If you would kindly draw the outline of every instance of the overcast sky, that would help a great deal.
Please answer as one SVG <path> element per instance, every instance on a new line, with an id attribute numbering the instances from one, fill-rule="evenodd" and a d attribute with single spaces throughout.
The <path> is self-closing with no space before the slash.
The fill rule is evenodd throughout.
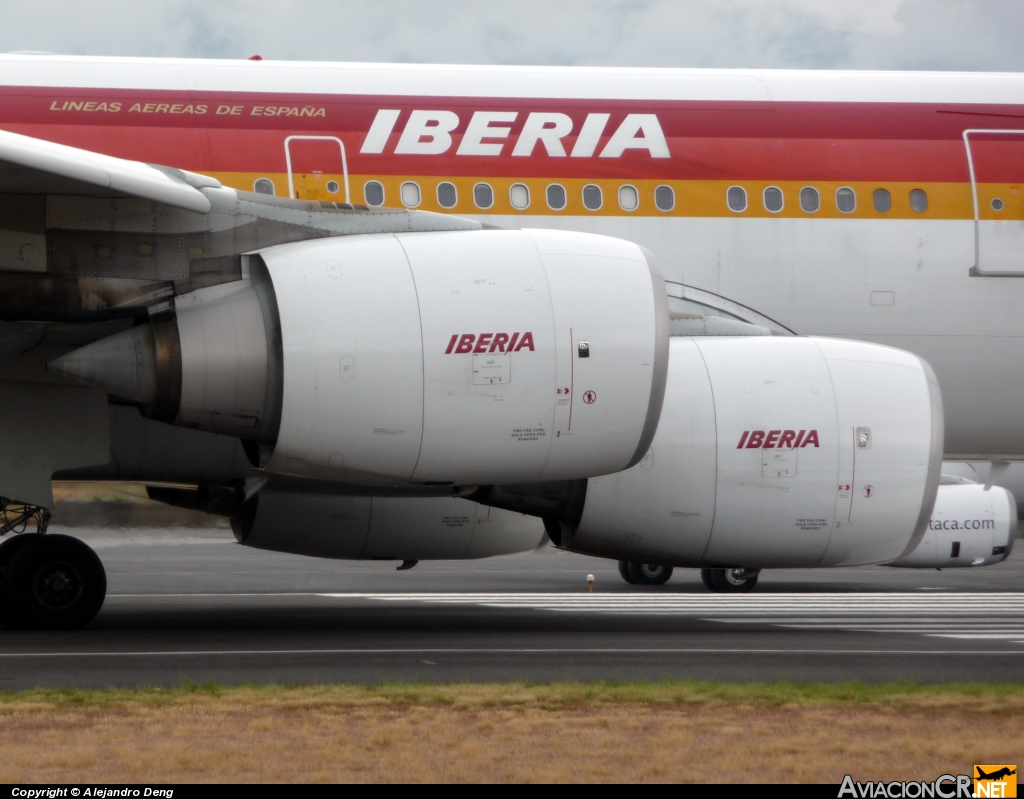
<path id="1" fill-rule="evenodd" d="M 704 0 L 506 0 L 436 0 L 121 0 L 3 0 L 0 51 L 39 50 L 57 53 L 240 58 L 256 53 L 278 59 L 575 65 L 966 70 L 1024 70 L 1024 2 L 1020 0 Z"/>

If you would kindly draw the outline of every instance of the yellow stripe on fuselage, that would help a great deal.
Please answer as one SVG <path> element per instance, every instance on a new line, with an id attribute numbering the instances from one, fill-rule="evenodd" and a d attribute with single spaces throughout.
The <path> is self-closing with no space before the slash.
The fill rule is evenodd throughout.
<path id="1" fill-rule="evenodd" d="M 421 189 L 418 210 L 460 214 L 683 217 L 821 218 L 974 220 L 974 203 L 970 183 L 926 183 L 744 180 L 740 181 L 591 179 L 571 178 L 556 180 L 545 178 L 401 176 L 349 175 L 352 203 L 365 203 L 364 186 L 369 181 L 378 181 L 385 189 L 385 207 L 405 207 L 401 201 L 401 184 L 414 181 Z M 986 220 L 1024 221 L 1024 188 L 1015 184 L 978 184 L 979 218 Z M 298 199 L 345 202 L 343 174 L 314 173 L 293 175 L 293 183 Z M 224 185 L 251 192 L 257 179 L 264 178 L 273 181 L 278 196 L 288 196 L 288 175 L 284 174 L 236 173 L 213 173 Z M 763 201 L 763 190 L 773 186 L 783 190 L 784 208 L 776 214 L 767 210 Z M 747 208 L 741 212 L 731 211 L 725 196 L 731 186 L 740 186 L 747 192 Z M 437 186 L 445 181 L 456 186 L 457 204 L 451 208 L 442 208 L 437 199 Z M 836 205 L 836 191 L 845 187 L 855 191 L 857 207 L 850 213 L 841 212 Z M 820 199 L 818 211 L 808 213 L 800 207 L 800 191 L 807 186 L 817 189 Z M 492 187 L 494 201 L 490 208 L 478 208 L 473 199 L 475 185 L 485 182 Z M 653 194 L 659 185 L 673 188 L 675 206 L 666 212 L 657 208 Z M 583 205 L 583 187 L 591 184 L 601 188 L 604 204 L 595 211 Z M 626 184 L 638 191 L 639 205 L 634 211 L 626 210 L 619 205 L 619 189 Z M 547 187 L 553 184 L 562 185 L 566 194 L 566 207 L 552 210 L 546 199 Z M 527 209 L 513 207 L 509 191 L 515 183 L 527 186 L 531 198 Z M 873 193 L 884 188 L 891 197 L 891 209 L 884 213 L 875 209 Z M 918 213 L 911 208 L 910 192 L 919 188 L 927 194 L 927 209 Z M 329 192 L 326 185 L 332 181 L 339 185 L 338 192 Z M 993 208 L 993 199 L 1002 201 L 1002 210 Z"/>

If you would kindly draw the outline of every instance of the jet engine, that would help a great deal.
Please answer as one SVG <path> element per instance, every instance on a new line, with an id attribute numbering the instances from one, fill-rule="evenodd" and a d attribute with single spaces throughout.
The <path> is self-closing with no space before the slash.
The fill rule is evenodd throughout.
<path id="1" fill-rule="evenodd" d="M 76 350 L 48 365 L 55 372 L 105 388 L 111 395 L 140 405 L 151 418 L 242 438 L 252 459 L 269 472 L 358 484 L 466 484 L 570 479 L 618 471 L 637 463 L 650 446 L 660 414 L 668 360 L 668 309 L 664 283 L 651 256 L 637 245 L 611 238 L 566 232 L 486 230 L 335 237 L 274 246 L 244 258 L 243 280 L 200 289 L 176 298 L 172 309 L 144 324 Z"/>
<path id="2" fill-rule="evenodd" d="M 929 365 L 914 355 L 884 346 L 833 339 L 764 336 L 673 338 L 664 411 L 654 443 L 639 464 L 619 474 L 595 477 L 559 494 L 552 484 L 547 499 L 534 492 L 533 505 L 548 501 L 546 524 L 556 542 L 573 551 L 638 563 L 741 568 L 834 566 L 885 562 L 913 551 L 926 531 L 939 482 L 943 444 L 943 421 L 939 389 Z M 499 505 L 514 508 L 513 490 L 505 489 Z"/>
<path id="3" fill-rule="evenodd" d="M 1018 518 L 1016 502 L 1012 494 L 1004 488 L 986 486 L 965 481 L 956 483 L 940 485 L 934 509 L 926 531 L 914 550 L 887 565 L 895 567 L 918 568 L 948 568 L 991 565 L 1005 560 L 1010 555 L 1017 532 Z"/>

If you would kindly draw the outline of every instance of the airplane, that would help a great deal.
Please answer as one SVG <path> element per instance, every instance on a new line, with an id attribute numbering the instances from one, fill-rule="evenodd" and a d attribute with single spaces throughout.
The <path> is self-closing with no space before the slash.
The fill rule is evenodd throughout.
<path id="1" fill-rule="evenodd" d="M 1017 508 L 1009 491 L 943 473 L 942 460 L 992 462 L 992 472 L 1024 457 L 1021 283 L 1024 267 L 1024 75 L 989 74 L 499 67 L 3 55 L 0 64 L 0 417 L 6 456 L 0 464 L 0 532 L 47 531 L 54 479 L 136 480 L 157 500 L 225 515 L 245 545 L 324 557 L 395 559 L 482 557 L 533 548 L 541 542 L 616 560 L 631 583 L 658 583 L 674 567 L 696 567 L 712 591 L 750 590 L 761 568 L 885 563 L 909 567 L 987 565 L 1010 555 Z M 88 622 L 102 606 L 106 580 L 97 556 L 77 539 L 51 534 L 13 536 L 0 545 L 0 621 L 13 626 L 74 627 Z"/>
<path id="2" fill-rule="evenodd" d="M 976 767 L 977 774 L 976 779 L 993 780 L 999 780 L 1007 776 L 1013 775 L 1017 773 L 1017 768 L 1003 767 L 989 774 L 979 767 Z"/>

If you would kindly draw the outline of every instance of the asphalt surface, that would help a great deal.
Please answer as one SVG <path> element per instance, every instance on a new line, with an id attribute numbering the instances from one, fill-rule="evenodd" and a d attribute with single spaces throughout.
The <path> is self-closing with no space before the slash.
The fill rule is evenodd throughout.
<path id="1" fill-rule="evenodd" d="M 615 563 L 552 550 L 474 562 L 425 562 L 408 571 L 396 572 L 396 563 L 327 561 L 252 550 L 237 545 L 228 530 L 164 529 L 53 529 L 81 537 L 94 547 L 106 566 L 109 586 L 105 608 L 87 628 L 70 633 L 0 630 L 0 689 L 61 685 L 89 687 L 179 684 L 186 681 L 309 683 L 336 682 L 685 678 L 728 680 L 1019 681 L 1024 678 L 1024 544 L 1017 547 L 1009 560 L 994 567 L 936 572 L 873 568 L 763 572 L 755 592 L 738 596 L 710 595 L 695 570 L 677 570 L 669 584 L 658 588 L 633 587 L 620 580 Z M 587 574 L 595 575 L 595 593 L 587 592 Z"/>

